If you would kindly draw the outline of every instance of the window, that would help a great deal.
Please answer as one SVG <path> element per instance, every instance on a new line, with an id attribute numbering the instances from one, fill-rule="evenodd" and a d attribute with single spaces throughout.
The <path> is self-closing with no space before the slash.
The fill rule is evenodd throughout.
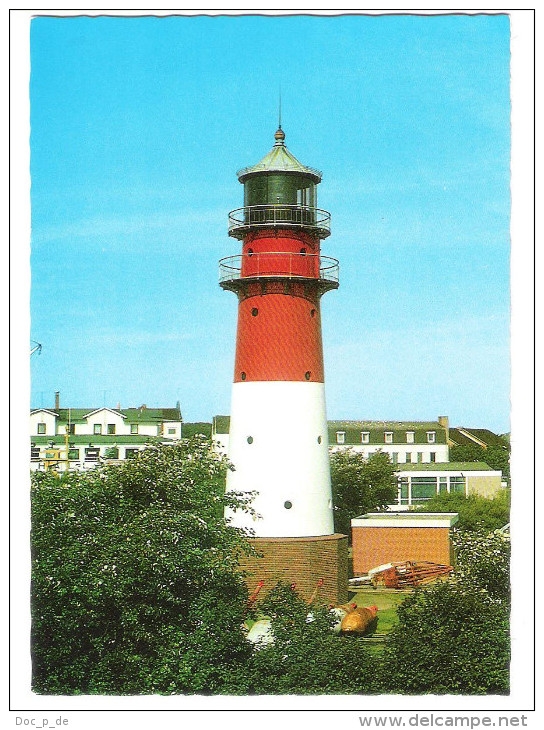
<path id="1" fill-rule="evenodd" d="M 107 431 L 108 435 L 114 435 L 116 432 L 116 424 L 107 424 Z"/>
<path id="2" fill-rule="evenodd" d="M 31 446 L 31 461 L 39 461 L 40 457 L 40 449 L 39 447 Z"/>
<path id="3" fill-rule="evenodd" d="M 119 457 L 119 451 L 117 447 L 110 447 L 104 450 L 104 458 L 117 460 Z"/>
<path id="4" fill-rule="evenodd" d="M 393 432 L 385 432 L 384 437 L 385 443 L 389 443 L 389 444 L 393 443 Z"/>
<path id="5" fill-rule="evenodd" d="M 412 461 L 412 456 L 411 452 L 407 452 L 406 455 L 406 463 L 411 463 Z"/>
<path id="6" fill-rule="evenodd" d="M 370 433 L 368 432 L 361 432 L 361 442 L 367 444 L 369 443 L 370 439 Z"/>
<path id="7" fill-rule="evenodd" d="M 440 477 L 439 480 L 439 493 L 442 494 L 447 493 L 447 477 Z"/>
<path id="8" fill-rule="evenodd" d="M 138 450 L 139 449 L 133 448 L 127 448 L 125 451 L 125 458 L 128 459 L 134 458 L 137 456 Z"/>
<path id="9" fill-rule="evenodd" d="M 70 423 L 66 425 L 66 432 L 69 434 L 74 435 L 75 433 L 75 424 L 71 423 Z"/>
<path id="10" fill-rule="evenodd" d="M 414 437 L 415 433 L 412 431 L 407 431 L 406 434 L 406 442 L 409 443 L 414 443 Z"/>
<path id="11" fill-rule="evenodd" d="M 436 461 L 436 452 L 430 452 L 429 454 L 429 458 L 431 463 L 435 463 Z"/>
<path id="12" fill-rule="evenodd" d="M 138 424 L 136 423 L 134 423 L 130 425 L 130 433 L 133 434 L 138 434 Z"/>
<path id="13" fill-rule="evenodd" d="M 450 476 L 450 493 L 458 493 L 465 494 L 465 476 Z"/>
<path id="14" fill-rule="evenodd" d="M 46 434 L 46 424 L 42 422 L 37 424 L 37 433 L 40 434 Z"/>
<path id="15" fill-rule="evenodd" d="M 175 435 L 176 433 L 176 429 L 172 427 L 169 427 L 167 431 L 168 434 L 171 435 Z"/>
<path id="16" fill-rule="evenodd" d="M 411 488 L 412 504 L 416 504 L 424 502 L 435 496 L 437 491 L 437 477 L 411 477 Z"/>
<path id="17" fill-rule="evenodd" d="M 397 464 L 398 462 L 398 452 L 392 452 L 391 457 L 391 458 L 393 464 Z"/>
<path id="18" fill-rule="evenodd" d="M 70 448 L 68 452 L 68 459 L 71 461 L 78 461 L 79 459 L 79 449 L 74 448 Z"/>
<path id="19" fill-rule="evenodd" d="M 399 498 L 400 504 L 408 504 L 409 500 L 408 488 L 409 486 L 407 477 L 403 477 L 399 479 Z"/>
<path id="20" fill-rule="evenodd" d="M 344 444 L 345 442 L 345 432 L 341 432 L 340 431 L 336 432 L 336 440 L 338 444 Z"/>
<path id="21" fill-rule="evenodd" d="M 430 443 L 435 443 L 436 436 L 436 432 L 434 431 L 428 431 L 427 434 L 427 442 Z"/>
<path id="22" fill-rule="evenodd" d="M 100 424 L 94 424 L 93 431 L 94 435 L 100 435 L 102 432 L 102 425 Z"/>
<path id="23" fill-rule="evenodd" d="M 422 463 L 423 461 L 423 453 L 421 452 L 417 452 L 417 461 L 418 463 Z"/>
<path id="24" fill-rule="evenodd" d="M 85 448 L 85 460 L 88 461 L 97 461 L 99 457 L 99 448 L 97 447 L 88 447 L 90 448 Z"/>

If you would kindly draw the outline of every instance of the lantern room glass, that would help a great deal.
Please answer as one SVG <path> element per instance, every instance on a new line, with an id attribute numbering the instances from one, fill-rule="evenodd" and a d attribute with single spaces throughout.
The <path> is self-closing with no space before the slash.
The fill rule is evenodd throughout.
<path id="1" fill-rule="evenodd" d="M 265 206 L 269 205 L 300 206 L 312 208 L 316 208 L 316 185 L 310 177 L 305 175 L 289 173 L 266 173 L 249 176 L 244 183 L 244 206 Z"/>

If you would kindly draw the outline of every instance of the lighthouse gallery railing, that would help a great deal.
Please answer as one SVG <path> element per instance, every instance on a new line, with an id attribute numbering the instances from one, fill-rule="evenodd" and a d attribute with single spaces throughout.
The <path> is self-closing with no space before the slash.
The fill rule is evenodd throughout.
<path id="1" fill-rule="evenodd" d="M 244 278 L 277 277 L 312 279 L 329 282 L 338 283 L 339 277 L 339 261 L 333 258 L 316 254 L 285 252 L 263 252 L 242 254 L 223 258 L 219 262 L 219 284 Z"/>
<path id="2" fill-rule="evenodd" d="M 291 227 L 308 229 L 323 238 L 330 236 L 330 213 L 321 209 L 300 205 L 269 204 L 248 206 L 234 210 L 229 213 L 229 235 L 237 237 L 249 228 L 284 227 Z"/>

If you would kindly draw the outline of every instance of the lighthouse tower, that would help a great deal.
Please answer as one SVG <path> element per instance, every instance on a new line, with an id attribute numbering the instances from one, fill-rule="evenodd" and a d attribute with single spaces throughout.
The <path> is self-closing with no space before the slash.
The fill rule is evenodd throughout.
<path id="1" fill-rule="evenodd" d="M 228 456 L 235 468 L 227 477 L 227 491 L 255 492 L 253 507 L 259 518 L 238 511 L 227 515 L 235 526 L 252 529 L 262 558 L 250 560 L 248 582 L 262 580 L 269 589 L 279 580 L 296 583 L 302 593 L 311 594 L 318 583 L 326 600 L 347 601 L 347 537 L 334 534 L 325 398 L 320 303 L 323 293 L 338 287 L 338 260 L 320 255 L 320 242 L 330 235 L 330 213 L 317 208 L 316 189 L 322 173 L 300 163 L 285 146 L 285 134 L 279 125 L 272 149 L 260 162 L 237 173 L 244 188 L 244 207 L 229 213 L 229 235 L 242 241 L 242 253 L 220 260 L 220 287 L 235 292 L 239 300 L 237 336 Z"/>

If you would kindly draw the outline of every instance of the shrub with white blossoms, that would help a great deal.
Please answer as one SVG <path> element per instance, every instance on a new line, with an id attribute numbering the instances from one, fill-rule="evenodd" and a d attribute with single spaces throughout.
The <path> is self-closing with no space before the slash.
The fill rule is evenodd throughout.
<path id="1" fill-rule="evenodd" d="M 456 579 L 485 590 L 492 599 L 501 602 L 508 602 L 510 597 L 510 559 L 511 549 L 509 537 L 496 531 L 489 532 L 483 530 L 470 532 L 455 532 L 453 538 L 456 559 L 455 574 Z"/>

